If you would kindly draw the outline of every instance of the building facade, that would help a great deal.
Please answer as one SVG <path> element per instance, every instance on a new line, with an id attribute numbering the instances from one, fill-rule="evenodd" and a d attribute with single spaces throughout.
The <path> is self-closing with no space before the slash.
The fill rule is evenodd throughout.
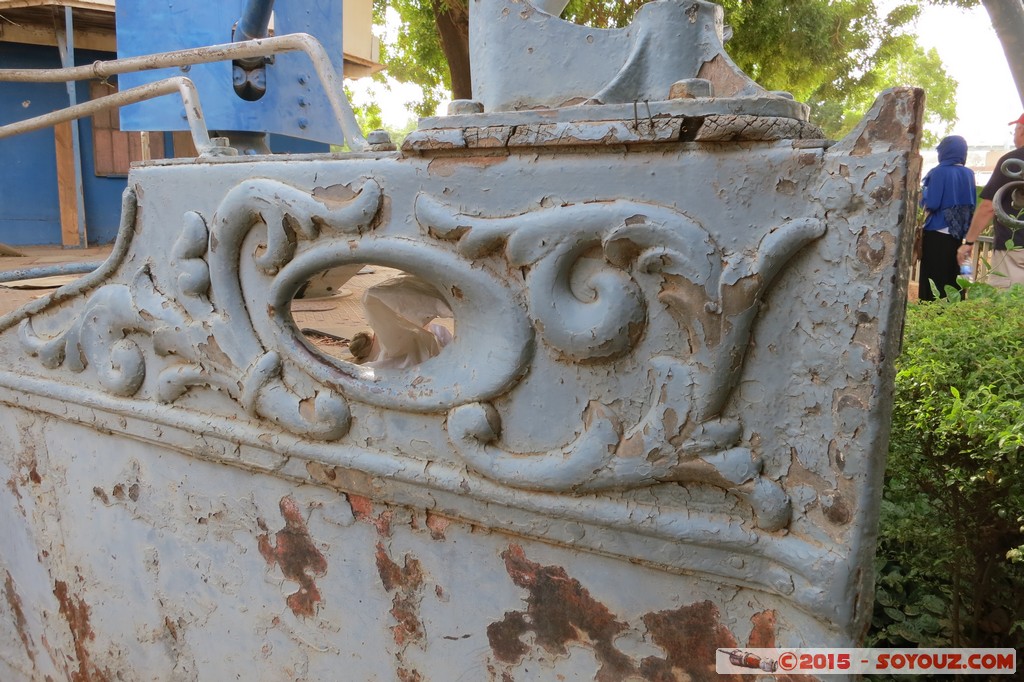
<path id="1" fill-rule="evenodd" d="M 61 245 L 72 247 L 110 243 L 116 238 L 119 221 L 121 192 L 125 189 L 128 167 L 134 161 L 195 155 L 187 134 L 164 132 L 121 132 L 117 110 L 110 110 L 89 118 L 0 140 L 0 243 L 11 245 Z M 84 65 L 117 57 L 115 0 L 56 1 L 48 0 L 0 0 L 0 69 L 49 69 Z M 83 81 L 72 84 L 0 82 L 0 125 L 17 122 L 115 92 L 116 78 L 107 82 Z M 378 42 L 371 32 L 372 0 L 346 0 L 344 5 L 345 77 L 356 78 L 378 71 Z M 276 151 L 299 152 L 327 151 L 327 145 L 277 136 L 270 145 Z"/>

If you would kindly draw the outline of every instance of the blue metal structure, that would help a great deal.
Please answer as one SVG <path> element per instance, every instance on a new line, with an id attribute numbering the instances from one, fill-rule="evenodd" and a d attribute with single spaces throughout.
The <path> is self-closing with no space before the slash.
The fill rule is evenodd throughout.
<path id="1" fill-rule="evenodd" d="M 343 135 L 307 57 L 300 54 L 278 54 L 266 63 L 266 94 L 253 101 L 242 100 L 233 87 L 233 68 L 230 61 L 189 66 L 187 74 L 198 88 L 206 119 L 211 130 L 242 131 L 273 133 L 327 143 L 342 144 Z M 189 3 L 173 0 L 143 3 L 119 3 L 117 7 L 118 39 L 118 57 L 123 58 L 233 42 L 233 29 L 245 12 L 246 0 L 228 0 L 224 2 Z M 308 33 L 317 38 L 326 50 L 337 73 L 343 74 L 342 17 L 342 0 L 330 0 L 316 3 L 280 3 L 274 10 L 274 34 Z M 156 100 L 126 107 L 121 114 L 122 130 L 186 130 L 187 126 L 182 106 Z M 120 76 L 121 87 L 126 88 L 181 74 L 182 69 L 160 69 Z"/>

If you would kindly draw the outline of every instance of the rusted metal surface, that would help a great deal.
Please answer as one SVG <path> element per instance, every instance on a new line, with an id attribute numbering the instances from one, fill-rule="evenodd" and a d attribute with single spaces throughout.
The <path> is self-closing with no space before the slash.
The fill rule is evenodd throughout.
<path id="1" fill-rule="evenodd" d="M 132 168 L 119 244 L 107 264 L 77 283 L 0 320 L 0 514 L 4 600 L 0 600 L 0 679 L 129 679 L 143 669 L 154 679 L 344 679 L 453 680 L 713 680 L 716 647 L 854 646 L 870 616 L 873 552 L 896 353 L 903 316 L 923 93 L 901 89 L 884 93 L 852 135 L 834 143 L 821 140 L 790 101 L 758 94 L 727 105 L 698 97 L 651 104 L 652 120 L 672 134 L 629 142 L 599 132 L 637 129 L 632 105 L 524 112 L 467 113 L 426 121 L 404 152 L 158 161 Z M 321 353 L 296 327 L 289 305 L 308 280 L 330 270 L 362 264 L 395 268 L 431 286 L 455 318 L 455 338 L 436 355 L 412 366 L 384 370 Z"/>

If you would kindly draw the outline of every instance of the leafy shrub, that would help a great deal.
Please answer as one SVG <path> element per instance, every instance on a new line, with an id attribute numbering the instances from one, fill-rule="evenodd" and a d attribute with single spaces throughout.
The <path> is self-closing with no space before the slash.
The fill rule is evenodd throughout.
<path id="1" fill-rule="evenodd" d="M 902 354 L 898 359 L 890 450 L 882 504 L 879 542 L 876 557 L 876 597 L 869 646 L 961 646 L 1024 647 L 1024 286 L 1005 291 L 980 284 L 967 284 L 968 298 L 913 304 L 908 308 Z"/>

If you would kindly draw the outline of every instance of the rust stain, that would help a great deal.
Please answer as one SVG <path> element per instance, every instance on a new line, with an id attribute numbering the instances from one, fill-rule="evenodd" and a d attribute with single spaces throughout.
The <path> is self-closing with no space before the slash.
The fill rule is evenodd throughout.
<path id="1" fill-rule="evenodd" d="M 376 563 L 381 582 L 388 593 L 395 592 L 390 613 L 399 622 L 392 630 L 396 645 L 403 646 L 410 642 L 422 641 L 424 637 L 423 625 L 418 616 L 418 609 L 422 596 L 424 578 L 420 563 L 417 559 L 407 554 L 404 559 L 404 565 L 400 567 L 388 554 L 383 544 L 378 542 L 376 546 Z"/>
<path id="2" fill-rule="evenodd" d="M 821 496 L 821 506 L 825 517 L 834 525 L 846 525 L 853 519 L 853 511 L 850 505 L 842 495 L 837 491 L 832 491 Z"/>
<path id="3" fill-rule="evenodd" d="M 90 653 L 86 643 L 96 638 L 89 620 L 90 610 L 87 604 L 80 598 L 73 598 L 69 593 L 67 583 L 57 580 L 54 584 L 53 592 L 59 603 L 59 611 L 68 623 L 73 640 L 76 658 L 79 666 L 77 671 L 71 671 L 71 682 L 107 682 L 110 678 L 109 672 L 99 670 L 91 661 Z"/>
<path id="4" fill-rule="evenodd" d="M 746 645 L 749 648 L 773 648 L 777 647 L 775 634 L 777 627 L 778 616 L 776 610 L 766 610 L 755 614 L 750 618 L 753 626 Z M 817 682 L 818 678 L 814 676 L 798 675 L 779 675 L 774 678 L 780 682 Z"/>
<path id="5" fill-rule="evenodd" d="M 451 520 L 428 511 L 426 514 L 426 525 L 429 530 L 433 540 L 444 540 L 447 527 L 451 524 Z"/>
<path id="6" fill-rule="evenodd" d="M 354 518 L 358 521 L 367 522 L 374 526 L 381 537 L 390 537 L 391 533 L 391 522 L 393 514 L 390 510 L 386 510 L 374 517 L 373 501 L 366 497 L 349 493 L 348 498 Z"/>
<path id="7" fill-rule="evenodd" d="M 866 228 L 861 230 L 858 236 L 856 249 L 857 257 L 866 265 L 873 270 L 881 266 L 886 259 L 887 251 L 887 245 L 884 239 L 882 245 L 877 248 L 870 243 L 871 237 Z"/>
<path id="8" fill-rule="evenodd" d="M 14 617 L 16 629 L 25 649 L 27 655 L 34 666 L 35 662 L 35 655 L 34 644 L 27 630 L 27 621 L 23 612 L 20 598 L 16 591 L 13 579 L 9 571 L 5 570 L 6 576 L 4 589 L 6 601 L 11 612 Z"/>
<path id="9" fill-rule="evenodd" d="M 877 152 L 897 151 L 904 149 L 911 150 L 916 128 L 915 122 L 920 120 L 924 102 L 921 91 L 917 90 L 909 91 L 904 95 L 885 99 L 875 118 L 865 118 L 862 134 L 857 140 L 850 156 L 865 156 Z"/>
<path id="10" fill-rule="evenodd" d="M 287 495 L 280 500 L 280 510 L 286 526 L 276 533 L 273 546 L 270 540 L 269 533 L 260 535 L 258 539 L 259 551 L 270 566 L 277 564 L 286 578 L 299 584 L 300 589 L 287 597 L 286 603 L 295 615 L 311 617 L 315 614 L 317 603 L 321 601 L 321 595 L 314 581 L 315 577 L 323 576 L 327 569 L 326 559 L 316 546 L 308 531 L 300 509 L 294 499 Z"/>
<path id="11" fill-rule="evenodd" d="M 422 682 L 423 679 L 420 673 L 414 669 L 412 670 L 408 670 L 404 668 L 399 668 L 397 671 L 399 682 Z"/>
<path id="12" fill-rule="evenodd" d="M 13 476 L 6 481 L 7 487 L 11 490 L 12 494 L 16 497 L 19 502 L 19 504 L 22 499 L 20 492 L 17 485 L 17 481 L 16 481 Z"/>
<path id="13" fill-rule="evenodd" d="M 738 647 L 738 639 L 722 622 L 718 607 L 709 600 L 686 605 L 676 609 L 650 612 L 641 617 L 649 639 L 666 653 L 664 657 L 648 656 L 639 663 L 615 647 L 614 640 L 630 626 L 619 620 L 561 567 L 540 565 L 527 559 L 522 547 L 512 544 L 502 554 L 508 574 L 516 585 L 528 590 L 526 611 L 507 611 L 502 620 L 490 624 L 487 629 L 489 643 L 496 660 L 516 666 L 531 650 L 531 640 L 523 635 L 533 632 L 532 643 L 555 655 L 567 655 L 566 645 L 573 642 L 592 648 L 600 665 L 595 682 L 617 682 L 627 678 L 656 682 L 744 680 L 750 676 L 720 676 L 715 671 L 716 649 Z M 746 647 L 775 648 L 778 615 L 774 609 L 753 614 Z M 803 682 L 809 678 L 783 675 L 784 682 Z M 508 670 L 502 672 L 502 680 L 512 680 Z M 489 668 L 494 679 L 495 670 Z"/>
<path id="14" fill-rule="evenodd" d="M 721 648 L 735 647 L 739 644 L 733 634 L 720 623 L 720 615 L 716 606 L 710 601 L 704 601 L 671 610 L 647 613 L 642 619 L 654 642 L 666 652 L 666 658 L 648 657 L 641 662 L 640 670 L 646 680 L 676 680 L 675 670 L 684 672 L 688 679 L 698 682 L 726 679 L 739 679 L 734 676 L 722 676 L 715 672 L 716 649 Z"/>
<path id="15" fill-rule="evenodd" d="M 644 679 L 656 682 L 686 679 L 696 682 L 751 679 L 746 675 L 720 675 L 715 672 L 716 649 L 738 647 L 738 641 L 731 631 L 721 623 L 719 610 L 711 601 L 703 601 L 669 611 L 651 612 L 642 617 L 654 642 L 668 653 L 665 659 L 647 657 L 640 665 Z M 752 627 L 745 646 L 749 648 L 776 648 L 777 611 L 767 610 L 755 614 L 750 618 Z M 781 675 L 774 678 L 782 682 L 810 682 L 814 677 L 788 675 Z"/>
<path id="16" fill-rule="evenodd" d="M 558 566 L 542 566 L 527 559 L 522 548 L 513 544 L 502 554 L 508 574 L 516 585 L 528 590 L 526 612 L 516 611 L 506 613 L 502 621 L 489 624 L 487 630 L 489 643 L 496 657 L 506 663 L 518 663 L 529 650 L 521 637 L 533 630 L 535 642 L 550 653 L 564 655 L 568 653 L 566 645 L 572 641 L 591 646 L 600 664 L 595 680 L 599 682 L 617 682 L 635 673 L 636 669 L 631 659 L 614 646 L 614 639 L 627 628 L 627 624 L 616 619 L 606 606 L 595 600 L 577 580 L 570 578 L 564 569 Z"/>
<path id="17" fill-rule="evenodd" d="M 751 617 L 751 621 L 753 626 L 747 642 L 749 648 L 775 648 L 775 633 L 777 621 L 777 613 L 773 610 L 767 610 L 758 613 Z"/>

